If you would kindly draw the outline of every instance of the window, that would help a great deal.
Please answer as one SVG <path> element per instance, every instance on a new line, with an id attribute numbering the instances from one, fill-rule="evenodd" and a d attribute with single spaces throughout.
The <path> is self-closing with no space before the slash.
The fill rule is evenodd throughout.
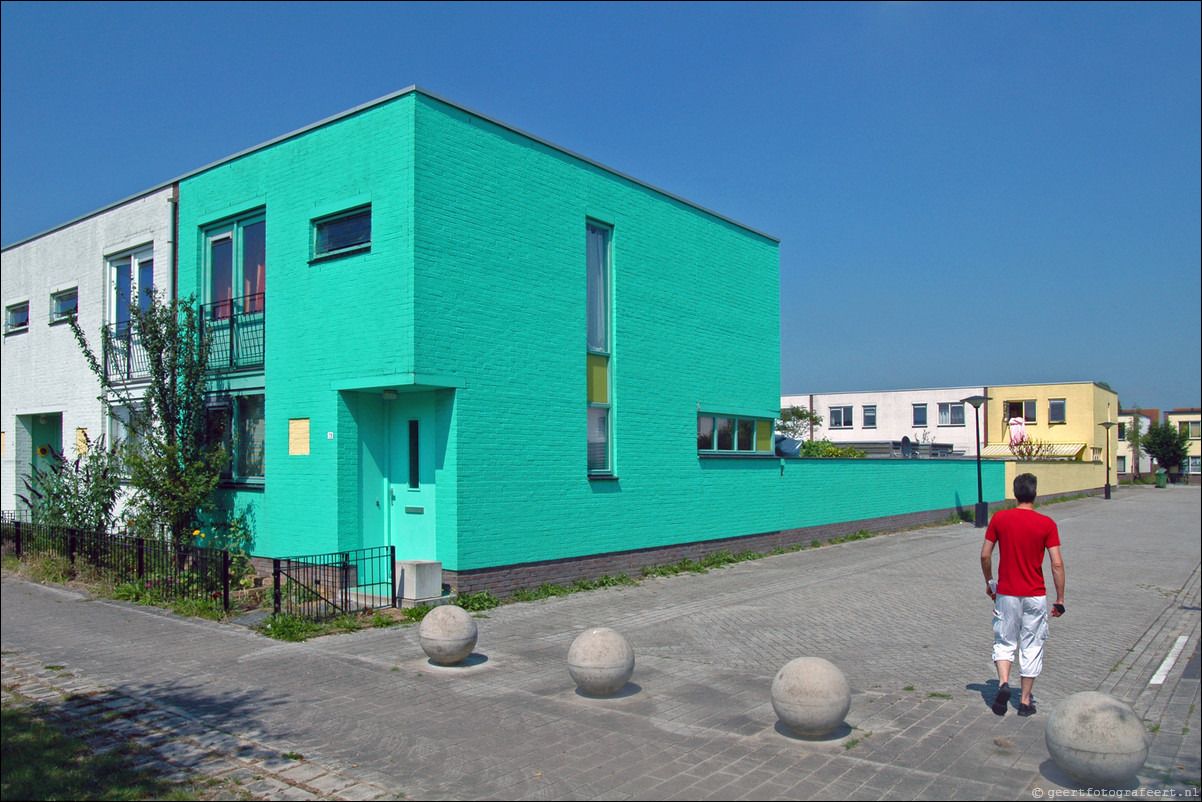
<path id="1" fill-rule="evenodd" d="M 28 328 L 29 314 L 29 307 L 28 302 L 23 302 L 6 307 L 5 324 L 5 334 L 26 330 Z"/>
<path id="2" fill-rule="evenodd" d="M 698 415 L 698 452 L 722 453 L 771 454 L 775 453 L 775 438 L 773 434 L 773 421 L 768 419 L 742 418 L 711 415 Z"/>
<path id="3" fill-rule="evenodd" d="M 314 260 L 369 250 L 371 242 L 371 207 L 367 206 L 313 221 L 313 256 Z"/>
<path id="4" fill-rule="evenodd" d="M 1117 473 L 1127 473 L 1126 460 L 1126 456 L 1119 456 L 1116 458 L 1117 464 Z"/>
<path id="5" fill-rule="evenodd" d="M 1178 423 L 1180 433 L 1187 434 L 1190 439 L 1202 439 L 1202 421 L 1182 421 Z"/>
<path id="6" fill-rule="evenodd" d="M 1003 407 L 1004 417 L 1007 422 L 1013 418 L 1020 417 L 1024 419 L 1026 423 L 1034 423 L 1036 420 L 1036 402 L 1032 400 L 1030 401 L 1008 401 L 1004 402 Z"/>
<path id="7" fill-rule="evenodd" d="M 853 406 L 839 406 L 830 408 L 830 421 L 829 428 L 834 429 L 841 429 L 852 428 L 853 424 Z"/>
<path id="8" fill-rule="evenodd" d="M 1049 407 L 1048 424 L 1064 424 L 1066 421 L 1066 399 L 1049 399 Z"/>
<path id="9" fill-rule="evenodd" d="M 208 277 L 207 298 L 209 319 L 225 319 L 237 314 L 263 311 L 265 287 L 265 220 L 260 214 L 211 227 L 205 234 L 206 264 Z"/>
<path id="10" fill-rule="evenodd" d="M 939 426 L 961 426 L 965 425 L 965 415 L 964 404 L 960 402 L 938 403 Z"/>
<path id="11" fill-rule="evenodd" d="M 1190 456 L 1182 465 L 1182 469 L 1189 473 L 1194 474 L 1202 473 L 1202 456 Z"/>
<path id="12" fill-rule="evenodd" d="M 612 376 L 610 332 L 611 321 L 610 298 L 610 247 L 611 229 L 590 222 L 586 227 L 586 246 L 587 322 L 586 326 L 587 420 L 587 469 L 592 474 L 612 474 L 611 423 L 612 406 L 610 401 Z"/>
<path id="13" fill-rule="evenodd" d="M 875 405 L 863 406 L 863 428 L 876 428 L 876 411 L 877 409 Z"/>
<path id="14" fill-rule="evenodd" d="M 153 250 L 143 249 L 134 252 L 120 255 L 109 259 L 109 322 L 114 325 L 116 335 L 124 335 L 129 332 L 133 310 L 144 312 L 150 308 L 154 287 L 154 271 Z"/>
<path id="15" fill-rule="evenodd" d="M 78 303 L 77 287 L 50 295 L 50 324 L 65 321 L 77 313 Z"/>
<path id="16" fill-rule="evenodd" d="M 923 427 L 927 426 L 927 404 L 913 404 L 913 426 L 918 427 Z"/>
<path id="17" fill-rule="evenodd" d="M 1126 441 L 1126 423 L 1120 422 L 1117 428 L 1117 439 L 1120 441 Z"/>
<path id="18" fill-rule="evenodd" d="M 220 444 L 229 456 L 229 460 L 222 474 L 222 480 L 241 483 L 261 484 L 265 476 L 264 395 L 247 395 L 217 400 L 206 409 L 206 424 L 208 443 Z"/>

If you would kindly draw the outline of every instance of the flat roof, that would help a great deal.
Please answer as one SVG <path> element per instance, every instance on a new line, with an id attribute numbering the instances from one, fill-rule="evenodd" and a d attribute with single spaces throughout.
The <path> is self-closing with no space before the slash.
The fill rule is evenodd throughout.
<path id="1" fill-rule="evenodd" d="M 686 205 L 766 239 L 779 243 L 779 239 L 669 192 L 494 118 L 414 85 L 352 108 L 218 160 L 177 177 L 8 245 L 1 247 L 0 252 L 9 250 L 164 189 L 221 165 L 295 137 L 411 93 L 418 93 L 508 130 L 533 141 Z"/>

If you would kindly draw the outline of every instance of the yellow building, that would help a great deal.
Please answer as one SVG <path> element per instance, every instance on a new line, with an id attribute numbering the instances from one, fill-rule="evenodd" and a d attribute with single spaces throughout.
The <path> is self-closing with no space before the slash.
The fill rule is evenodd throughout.
<path id="1" fill-rule="evenodd" d="M 1192 483 L 1198 483 L 1202 478 L 1202 407 L 1173 409 L 1165 412 L 1165 423 L 1181 431 L 1188 432 L 1189 438 L 1187 460 L 1181 465 L 1180 472 L 1183 480 Z"/>
<path id="2" fill-rule="evenodd" d="M 1070 382 L 1049 384 L 997 385 L 985 387 L 985 394 L 989 399 L 982 407 L 982 457 L 1011 458 L 1016 455 L 1010 444 L 1013 437 L 1024 433 L 1029 448 L 1040 459 L 1104 463 L 1109 454 L 1109 480 L 1112 485 L 1118 482 L 1117 462 L 1118 448 L 1116 427 L 1102 427 L 1101 423 L 1119 421 L 1119 402 L 1117 393 L 1094 382 Z"/>

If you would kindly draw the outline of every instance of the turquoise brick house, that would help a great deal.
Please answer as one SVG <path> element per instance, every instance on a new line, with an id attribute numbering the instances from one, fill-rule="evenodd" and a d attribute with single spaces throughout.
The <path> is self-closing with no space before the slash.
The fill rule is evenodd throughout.
<path id="1" fill-rule="evenodd" d="M 437 559 L 462 587 L 477 577 L 634 550 L 652 550 L 781 528 L 780 506 L 771 496 L 784 469 L 773 455 L 772 421 L 780 408 L 778 243 L 775 239 L 417 88 L 410 88 L 203 168 L 180 180 L 178 293 L 198 296 L 214 349 L 213 426 L 235 453 L 223 491 L 226 505 L 247 515 L 258 556 L 289 556 L 395 544 L 398 559 Z"/>

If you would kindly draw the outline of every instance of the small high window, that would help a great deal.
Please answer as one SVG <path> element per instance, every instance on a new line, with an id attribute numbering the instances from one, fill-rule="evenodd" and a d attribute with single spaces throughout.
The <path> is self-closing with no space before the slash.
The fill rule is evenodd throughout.
<path id="1" fill-rule="evenodd" d="M 77 287 L 51 294 L 50 301 L 50 324 L 64 321 L 77 314 L 78 304 L 78 298 Z"/>
<path id="2" fill-rule="evenodd" d="M 719 452 L 757 454 L 774 453 L 775 441 L 773 434 L 773 421 L 764 419 L 726 417 L 710 415 L 698 415 L 697 440 L 699 452 Z"/>
<path id="3" fill-rule="evenodd" d="M 5 334 L 14 332 L 27 330 L 29 322 L 29 305 L 27 301 L 21 303 L 15 304 L 6 308 L 5 323 Z"/>
<path id="4" fill-rule="evenodd" d="M 876 428 L 876 421 L 877 407 L 874 405 L 867 405 L 863 407 L 863 428 Z"/>
<path id="5" fill-rule="evenodd" d="M 313 258 L 318 259 L 349 254 L 370 249 L 371 239 L 371 206 L 367 206 L 313 221 Z"/>

